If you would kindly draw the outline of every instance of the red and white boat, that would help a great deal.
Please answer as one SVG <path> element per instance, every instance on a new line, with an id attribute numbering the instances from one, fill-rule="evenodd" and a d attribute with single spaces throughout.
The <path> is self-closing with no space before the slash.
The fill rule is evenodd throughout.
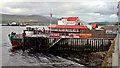
<path id="1" fill-rule="evenodd" d="M 92 36 L 92 34 L 86 33 L 84 32 L 87 30 L 95 29 L 97 26 L 97 24 L 95 23 L 90 24 L 92 25 L 86 25 L 80 21 L 78 17 L 63 17 L 59 19 L 57 24 L 52 24 L 48 25 L 49 28 L 51 33 L 50 34 L 51 37 L 57 37 L 55 36 L 61 37 L 59 36 L 64 37 L 74 37 L 77 38 L 75 37 L 80 38 L 88 38 Z"/>

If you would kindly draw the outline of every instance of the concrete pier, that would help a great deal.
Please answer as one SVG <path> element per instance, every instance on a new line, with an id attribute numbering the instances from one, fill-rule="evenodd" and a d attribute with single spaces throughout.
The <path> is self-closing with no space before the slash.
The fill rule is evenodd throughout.
<path id="1" fill-rule="evenodd" d="M 118 49 L 116 53 L 118 54 L 118 56 L 116 56 L 118 58 L 118 68 L 120 68 L 120 33 L 117 35 L 119 37 L 117 38 L 117 46 L 119 47 L 117 49 Z M 117 61 L 117 60 L 116 61 Z M 116 62 L 117 63 L 117 62 Z"/>
<path id="2" fill-rule="evenodd" d="M 112 67 L 114 68 L 115 67 L 120 68 L 120 34 L 117 34 L 116 39 L 115 37 L 115 42 L 114 51 L 112 55 Z"/>

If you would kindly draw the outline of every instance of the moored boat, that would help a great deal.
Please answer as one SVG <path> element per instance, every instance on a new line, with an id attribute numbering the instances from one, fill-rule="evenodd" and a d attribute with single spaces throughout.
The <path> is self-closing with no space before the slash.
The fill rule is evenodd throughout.
<path id="1" fill-rule="evenodd" d="M 9 33 L 9 38 L 11 43 L 13 47 L 18 47 L 22 46 L 23 42 L 23 38 L 22 34 L 17 34 L 13 32 L 12 31 L 10 35 Z"/>
<path id="2" fill-rule="evenodd" d="M 11 43 L 12 47 L 19 47 L 23 46 L 24 42 L 23 44 L 23 39 L 24 35 L 27 36 L 32 36 L 39 33 L 40 34 L 44 33 L 48 33 L 50 31 L 43 29 L 45 28 L 41 29 L 38 29 L 38 28 L 34 26 L 35 27 L 29 26 L 27 26 L 25 30 L 22 31 L 25 33 L 19 34 L 18 34 L 14 32 L 12 32 L 8 35 Z"/>

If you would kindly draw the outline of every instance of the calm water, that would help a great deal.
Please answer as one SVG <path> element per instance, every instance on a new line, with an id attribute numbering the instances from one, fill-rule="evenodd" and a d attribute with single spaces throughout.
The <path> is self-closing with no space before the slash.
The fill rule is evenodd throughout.
<path id="1" fill-rule="evenodd" d="M 0 39 L 1 42 L 2 40 L 1 46 L 0 48 L 2 49 L 2 53 L 0 53 L 0 57 L 2 57 L 2 64 L 1 62 L 2 66 L 40 66 L 45 67 L 43 66 L 47 67 L 45 66 L 50 67 L 60 67 L 58 66 L 63 67 L 73 67 L 71 68 L 76 67 L 80 67 L 84 65 L 79 64 L 69 60 L 62 58 L 58 56 L 56 56 L 49 54 L 46 55 L 42 53 L 30 54 L 26 51 L 27 52 L 23 53 L 22 50 L 18 50 L 14 52 L 11 52 L 10 50 L 12 47 L 10 41 L 8 37 L 8 34 L 12 32 L 22 33 L 22 30 L 26 28 L 25 27 L 11 26 L 0 26 L 0 28 L 2 28 L 2 30 L 0 30 L 0 33 L 3 35 L 0 35 L 2 39 Z M 44 26 L 39 27 L 42 29 L 43 27 Z"/>

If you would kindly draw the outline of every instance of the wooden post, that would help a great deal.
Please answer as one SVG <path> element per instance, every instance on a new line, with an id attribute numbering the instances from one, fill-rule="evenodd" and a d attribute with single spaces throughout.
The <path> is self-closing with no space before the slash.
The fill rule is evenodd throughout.
<path id="1" fill-rule="evenodd" d="M 23 36 L 23 46 L 22 49 L 24 53 L 25 50 L 25 38 L 26 34 L 24 29 Z"/>

